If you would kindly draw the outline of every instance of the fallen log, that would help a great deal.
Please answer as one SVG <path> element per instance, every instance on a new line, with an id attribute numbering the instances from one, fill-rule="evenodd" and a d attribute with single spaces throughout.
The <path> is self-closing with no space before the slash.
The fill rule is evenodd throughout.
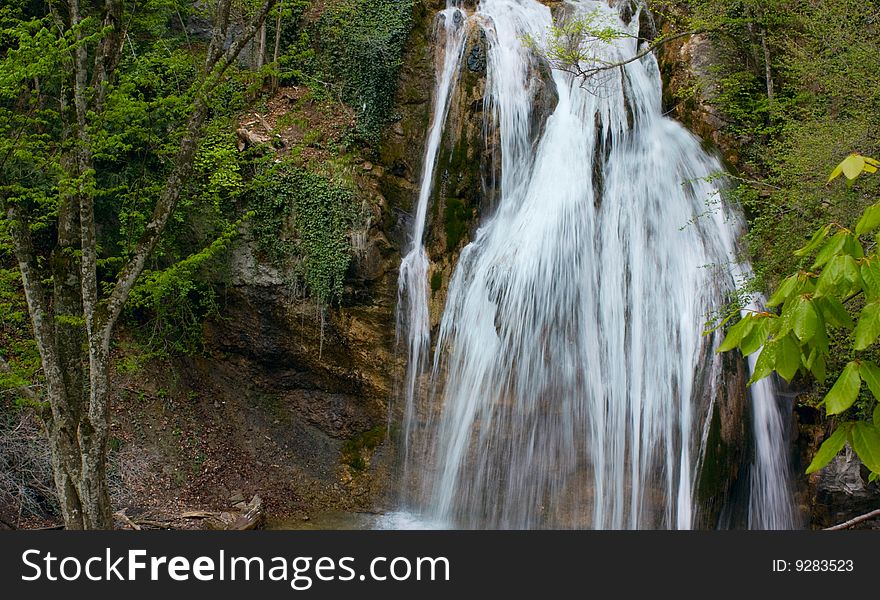
<path id="1" fill-rule="evenodd" d="M 264 513 L 262 499 L 257 495 L 255 495 L 244 512 L 229 525 L 225 529 L 230 530 L 240 531 L 257 529 L 262 523 L 264 517 Z"/>
<path id="2" fill-rule="evenodd" d="M 181 514 L 179 518 L 188 519 L 203 519 L 215 517 L 218 517 L 220 513 L 216 512 L 199 510 L 195 510 L 193 511 L 188 511 Z"/>
<path id="3" fill-rule="evenodd" d="M 238 143 L 237 148 L 241 151 L 248 147 L 258 146 L 270 142 L 272 138 L 250 131 L 243 127 L 241 127 L 235 130 L 238 138 Z"/>
<path id="4" fill-rule="evenodd" d="M 880 509 L 878 509 L 856 517 L 847 521 L 831 527 L 825 528 L 826 531 L 838 531 L 847 529 L 858 524 L 874 518 L 880 518 Z"/>

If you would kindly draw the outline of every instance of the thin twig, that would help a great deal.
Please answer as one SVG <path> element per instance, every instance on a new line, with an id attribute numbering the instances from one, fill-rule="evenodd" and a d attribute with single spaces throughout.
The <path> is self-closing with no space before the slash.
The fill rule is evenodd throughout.
<path id="1" fill-rule="evenodd" d="M 844 530 L 858 524 L 876 517 L 880 517 L 880 508 L 859 516 L 834 526 L 823 529 L 826 531 L 835 531 Z"/>
<path id="2" fill-rule="evenodd" d="M 651 53 L 662 45 L 680 38 L 699 34 L 705 32 L 705 30 L 693 30 L 683 32 L 653 41 L 644 49 L 628 59 L 604 64 L 600 66 L 584 69 L 578 64 L 557 66 L 561 70 L 566 71 L 584 79 L 586 81 L 601 72 L 621 67 L 638 60 Z"/>

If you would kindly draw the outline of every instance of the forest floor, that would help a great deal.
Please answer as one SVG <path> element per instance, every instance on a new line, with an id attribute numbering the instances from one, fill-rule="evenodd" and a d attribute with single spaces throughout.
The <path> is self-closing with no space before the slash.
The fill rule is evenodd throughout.
<path id="1" fill-rule="evenodd" d="M 264 382 L 252 373 L 244 360 L 234 356 L 209 356 L 174 360 L 142 358 L 123 342 L 117 352 L 113 386 L 116 391 L 111 422 L 109 481 L 118 527 L 130 529 L 132 522 L 143 528 L 199 529 L 216 527 L 217 518 L 239 515 L 255 495 L 261 498 L 266 519 L 291 523 L 310 520 L 310 515 L 336 511 L 371 511 L 376 495 L 369 475 L 360 476 L 340 461 L 340 444 L 299 420 L 295 409 L 277 395 L 265 393 Z M 58 528 L 61 519 L 32 517 L 20 519 L 15 526 L 28 529 Z"/>

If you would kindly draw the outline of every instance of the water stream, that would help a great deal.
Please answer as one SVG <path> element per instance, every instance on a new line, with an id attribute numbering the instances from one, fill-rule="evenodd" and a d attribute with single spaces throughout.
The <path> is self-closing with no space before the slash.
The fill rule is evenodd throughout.
<path id="1" fill-rule="evenodd" d="M 680 124 L 661 115 L 661 76 L 652 54 L 584 82 L 567 73 L 545 68 L 524 38 L 542 39 L 553 22 L 551 10 L 536 0 L 480 0 L 475 12 L 467 12 L 452 2 L 437 21 L 437 85 L 410 248 L 401 265 L 397 332 L 408 353 L 403 431 L 402 517 L 387 526 L 423 524 L 469 528 L 693 528 L 700 508 L 695 492 L 712 415 L 726 373 L 714 351 L 721 336 L 702 334 L 707 315 L 719 308 L 751 271 L 737 259 L 737 240 L 744 224 L 738 213 L 725 205 L 711 175 L 722 168 Z M 423 243 L 449 101 L 454 95 L 469 27 L 482 27 L 488 40 L 487 121 L 500 130 L 500 199 L 458 258 L 442 318 L 432 340 L 428 306 L 430 262 Z M 750 388 L 755 454 L 750 474 L 749 527 L 793 528 L 783 425 L 770 379 Z M 625 22 L 614 7 L 590 0 L 568 0 L 564 10 L 581 13 L 631 35 L 589 45 L 596 65 L 629 59 L 638 52 L 638 15 Z M 551 115 L 535 115 L 539 92 L 551 88 L 558 97 Z"/>

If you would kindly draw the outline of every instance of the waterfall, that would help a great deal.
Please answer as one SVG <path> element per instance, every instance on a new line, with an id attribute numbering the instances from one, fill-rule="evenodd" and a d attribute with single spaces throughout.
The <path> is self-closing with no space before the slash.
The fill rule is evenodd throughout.
<path id="1" fill-rule="evenodd" d="M 403 427 L 405 508 L 439 526 L 475 528 L 589 527 L 594 528 L 692 528 L 696 519 L 695 489 L 711 418 L 725 374 L 714 351 L 720 338 L 702 334 L 706 316 L 721 306 L 750 268 L 736 259 L 741 216 L 724 205 L 711 176 L 722 168 L 681 125 L 661 115 L 661 75 L 652 53 L 584 82 L 561 71 L 544 68 L 525 38 L 541 39 L 554 22 L 549 8 L 536 0 L 481 0 L 472 15 L 450 2 L 437 21 L 437 83 L 410 248 L 400 267 L 398 333 L 408 352 Z M 486 108 L 500 133 L 500 200 L 459 256 L 435 339 L 432 365 L 425 227 L 448 105 L 455 89 L 469 23 L 483 27 L 488 43 Z M 781 418 L 770 381 L 751 386 L 756 453 L 751 475 L 750 525 L 760 529 L 792 527 Z M 591 45 L 596 64 L 628 60 L 638 52 L 638 15 L 625 22 L 614 8 L 594 0 L 567 0 L 564 10 L 588 14 L 629 35 Z M 538 77 L 559 96 L 546 122 L 533 117 Z"/>
<path id="2" fill-rule="evenodd" d="M 434 108 L 427 144 L 409 251 L 400 264 L 397 319 L 398 346 L 404 333 L 407 337 L 408 364 L 405 385 L 406 409 L 403 426 L 404 432 L 408 434 L 415 427 L 418 384 L 425 367 L 425 360 L 430 351 L 430 331 L 428 301 L 429 294 L 427 277 L 429 261 L 424 246 L 424 236 L 428 206 L 431 195 L 438 150 L 440 146 L 450 98 L 457 84 L 457 73 L 465 45 L 466 33 L 464 12 L 452 6 L 439 13 L 435 23 L 434 37 L 440 45 L 436 53 L 443 58 L 438 68 L 439 75 L 434 95 Z M 403 446 L 406 450 L 411 446 L 409 439 L 404 439 Z M 404 468 L 410 464 L 409 456 L 404 456 Z"/>

